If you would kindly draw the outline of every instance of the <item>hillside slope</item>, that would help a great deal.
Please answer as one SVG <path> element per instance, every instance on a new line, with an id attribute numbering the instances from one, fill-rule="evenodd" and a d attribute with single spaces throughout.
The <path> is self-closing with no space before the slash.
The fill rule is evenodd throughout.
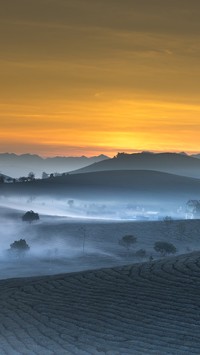
<path id="1" fill-rule="evenodd" d="M 200 304 L 200 277 L 200 253 L 168 258 L 154 262 L 107 269 L 45 277 L 6 280 L 0 282 L 1 289 L 0 300 L 0 322 L 1 326 L 0 343 L 0 354 L 32 354 L 34 348 L 34 354 L 74 354 L 81 355 L 85 354 L 148 355 L 154 354 L 171 355 L 191 355 L 200 353 L 200 316 L 199 312 Z"/>
<path id="2" fill-rule="evenodd" d="M 142 199 L 161 200 L 165 199 L 169 201 L 173 201 L 180 200 L 185 202 L 189 199 L 200 199 L 200 180 L 181 176 L 152 171 L 145 171 L 125 170 L 123 171 L 108 171 L 79 174 L 74 174 L 48 179 L 24 183 L 4 184 L 0 184 L 0 196 L 24 195 L 39 196 L 45 195 L 52 196 L 59 196 L 63 198 L 69 198 L 91 199 L 95 200 L 100 199 L 106 200 L 111 199 L 117 200 L 121 198 L 131 199 L 136 198 Z"/>
<path id="3" fill-rule="evenodd" d="M 117 157 L 96 163 L 84 168 L 71 172 L 72 173 L 82 173 L 98 171 L 117 170 L 151 170 L 165 172 L 173 174 L 191 177 L 198 178 L 200 177 L 200 159 L 190 156 L 181 154 L 171 153 L 162 153 L 158 154 L 143 152 L 144 153 L 132 154 L 126 154 L 122 153 L 117 155 Z"/>

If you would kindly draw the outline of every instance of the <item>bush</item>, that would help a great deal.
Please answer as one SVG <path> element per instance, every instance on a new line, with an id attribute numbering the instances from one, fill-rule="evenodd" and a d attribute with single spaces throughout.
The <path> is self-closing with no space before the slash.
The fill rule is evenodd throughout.
<path id="1" fill-rule="evenodd" d="M 154 249 L 155 251 L 161 253 L 164 257 L 167 254 L 173 254 L 177 252 L 177 250 L 175 246 L 171 243 L 165 242 L 156 242 L 154 245 Z"/>
<path id="2" fill-rule="evenodd" d="M 22 216 L 22 220 L 27 222 L 32 223 L 34 221 L 39 220 L 39 214 L 34 212 L 32 210 L 27 212 Z"/>

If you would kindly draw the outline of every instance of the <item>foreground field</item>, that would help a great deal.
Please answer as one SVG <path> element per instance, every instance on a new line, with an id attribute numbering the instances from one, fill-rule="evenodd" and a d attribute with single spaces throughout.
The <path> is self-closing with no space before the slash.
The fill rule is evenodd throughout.
<path id="1" fill-rule="evenodd" d="M 200 354 L 200 316 L 199 312 L 200 304 L 200 253 L 192 253 L 180 256 L 167 258 L 157 261 L 138 264 L 121 267 L 42 277 L 4 280 L 0 281 L 0 353 L 12 355 L 23 354 L 61 354 L 93 355 L 98 354 L 116 355 L 127 354 L 135 355 L 140 354 L 175 354 Z"/>

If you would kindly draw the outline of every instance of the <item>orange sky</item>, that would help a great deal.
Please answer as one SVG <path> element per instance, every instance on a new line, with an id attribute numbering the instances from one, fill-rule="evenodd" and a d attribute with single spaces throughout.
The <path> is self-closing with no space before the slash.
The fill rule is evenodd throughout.
<path id="1" fill-rule="evenodd" d="M 58 155 L 89 155 L 105 153 L 111 156 L 120 151 L 130 152 L 140 150 L 199 152 L 200 110 L 200 68 L 199 64 L 200 48 L 200 2 L 192 0 L 177 0 L 170 0 L 166 2 L 157 0 L 20 0 L 1 0 L 0 27 L 1 54 L 0 59 L 1 76 L 0 85 L 0 152 L 35 153 L 45 156 Z"/>

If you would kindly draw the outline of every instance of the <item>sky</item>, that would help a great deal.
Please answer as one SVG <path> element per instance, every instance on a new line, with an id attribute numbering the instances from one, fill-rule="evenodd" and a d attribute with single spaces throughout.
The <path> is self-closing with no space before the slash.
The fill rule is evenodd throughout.
<path id="1" fill-rule="evenodd" d="M 200 112 L 200 0 L 14 0 L 0 0 L 0 152 L 32 153 L 44 156 L 63 155 L 74 156 L 85 155 L 89 156 L 103 153 L 112 156 L 119 152 L 131 152 L 144 150 L 199 152 Z"/>

